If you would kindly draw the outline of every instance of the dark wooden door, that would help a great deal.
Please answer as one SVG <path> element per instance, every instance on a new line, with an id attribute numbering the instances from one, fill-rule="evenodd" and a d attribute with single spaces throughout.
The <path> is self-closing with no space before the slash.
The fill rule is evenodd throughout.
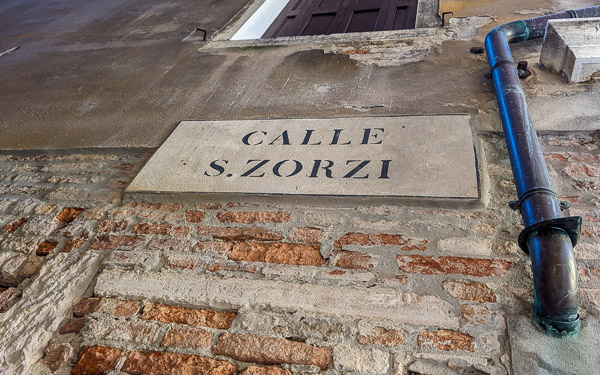
<path id="1" fill-rule="evenodd" d="M 403 29 L 415 27 L 417 4 L 417 0 L 291 0 L 265 33 L 262 38 L 307 35 L 326 35 L 334 33 L 346 33 Z"/>

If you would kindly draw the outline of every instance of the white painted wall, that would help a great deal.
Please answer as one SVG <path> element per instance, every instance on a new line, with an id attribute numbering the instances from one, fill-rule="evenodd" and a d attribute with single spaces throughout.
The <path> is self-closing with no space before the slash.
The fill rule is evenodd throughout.
<path id="1" fill-rule="evenodd" d="M 264 3 L 232 37 L 231 40 L 239 40 L 260 39 L 265 32 L 284 8 L 290 0 L 266 0 Z"/>

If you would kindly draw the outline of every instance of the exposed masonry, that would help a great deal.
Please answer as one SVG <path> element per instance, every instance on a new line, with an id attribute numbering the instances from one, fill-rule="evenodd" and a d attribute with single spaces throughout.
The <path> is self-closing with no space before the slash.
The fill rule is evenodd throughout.
<path id="1" fill-rule="evenodd" d="M 483 140 L 492 197 L 487 207 L 457 210 L 409 206 L 358 206 L 354 208 L 334 208 L 252 204 L 243 202 L 151 203 L 119 201 L 122 190 L 148 155 L 142 152 L 75 153 L 60 155 L 1 155 L 0 242 L 0 324 L 10 327 L 11 337 L 3 346 L 2 360 L 21 367 L 11 373 L 47 374 L 51 373 L 98 374 L 108 372 L 132 374 L 167 374 L 173 368 L 201 374 L 512 374 L 512 366 L 507 327 L 508 316 L 528 316 L 533 299 L 528 259 L 513 242 L 520 230 L 519 216 L 508 209 L 506 202 L 515 198 L 510 167 L 501 137 L 486 135 Z M 600 155 L 598 133 L 542 137 L 553 181 L 562 199 L 572 202 L 571 214 L 585 217 L 581 243 L 576 247 L 579 269 L 581 312 L 584 321 L 600 319 Z M 15 320 L 43 325 L 43 339 L 32 341 L 31 333 L 16 334 Z M 89 261 L 104 257 L 94 283 L 83 270 L 94 273 Z M 54 315 L 37 316 L 40 306 L 48 305 Z M 28 361 L 12 359 L 24 347 Z"/>

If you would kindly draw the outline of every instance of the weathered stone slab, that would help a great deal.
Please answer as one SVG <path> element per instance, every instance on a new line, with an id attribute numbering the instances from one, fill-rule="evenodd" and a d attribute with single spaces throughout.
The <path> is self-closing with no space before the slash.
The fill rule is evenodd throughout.
<path id="1" fill-rule="evenodd" d="M 44 351 L 53 334 L 68 315 L 73 304 L 81 297 L 92 281 L 101 263 L 101 256 L 90 252 L 80 257 L 77 253 L 61 253 L 43 267 L 37 277 L 23 292 L 21 299 L 7 311 L 0 315 L 0 369 L 3 374 L 27 374 L 27 369 L 44 355 Z"/>
<path id="2" fill-rule="evenodd" d="M 594 74 L 600 71 L 600 18 L 590 18 L 586 19 L 569 19 L 549 20 L 541 52 L 540 63 L 550 69 L 561 73 L 566 76 L 569 82 L 583 82 L 591 79 Z"/>
<path id="3" fill-rule="evenodd" d="M 331 287 L 327 286 L 274 281 L 234 278 L 224 279 L 172 272 L 153 272 L 137 273 L 129 271 L 105 270 L 99 275 L 95 289 L 95 294 L 101 296 L 121 297 L 126 299 L 147 298 L 152 300 L 211 309 L 236 310 L 241 308 L 272 309 L 284 311 L 304 311 L 309 313 L 377 320 L 389 320 L 395 322 L 455 329 L 459 327 L 459 317 L 452 315 L 452 305 L 435 296 L 419 295 L 386 288 Z"/>
<path id="4" fill-rule="evenodd" d="M 475 150 L 469 115 L 450 115 L 444 116 L 376 117 L 317 119 L 252 120 L 246 121 L 183 121 L 148 162 L 127 189 L 128 193 L 162 192 L 219 194 L 224 193 L 273 195 L 397 197 L 417 197 L 475 199 L 479 197 L 479 192 Z"/>

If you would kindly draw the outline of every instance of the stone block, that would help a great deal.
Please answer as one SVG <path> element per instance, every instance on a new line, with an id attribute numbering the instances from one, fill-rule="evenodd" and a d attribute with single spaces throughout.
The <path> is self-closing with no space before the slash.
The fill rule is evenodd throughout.
<path id="1" fill-rule="evenodd" d="M 589 18 L 587 19 L 558 19 L 549 21 L 542 47 L 540 63 L 547 68 L 560 73 L 567 77 L 569 82 L 574 83 L 587 81 L 600 71 L 600 18 Z"/>
<path id="2" fill-rule="evenodd" d="M 455 329 L 459 327 L 459 318 L 453 314 L 450 304 L 435 296 L 406 293 L 394 289 L 379 287 L 335 287 L 287 282 L 231 278 L 224 279 L 171 271 L 135 273 L 118 270 L 104 270 L 98 278 L 95 290 L 96 295 L 129 298 L 148 298 L 168 302 L 214 309 L 238 309 L 244 307 L 277 309 L 285 311 L 302 311 L 310 313 L 356 318 L 364 318 L 410 324 L 450 328 Z"/>

